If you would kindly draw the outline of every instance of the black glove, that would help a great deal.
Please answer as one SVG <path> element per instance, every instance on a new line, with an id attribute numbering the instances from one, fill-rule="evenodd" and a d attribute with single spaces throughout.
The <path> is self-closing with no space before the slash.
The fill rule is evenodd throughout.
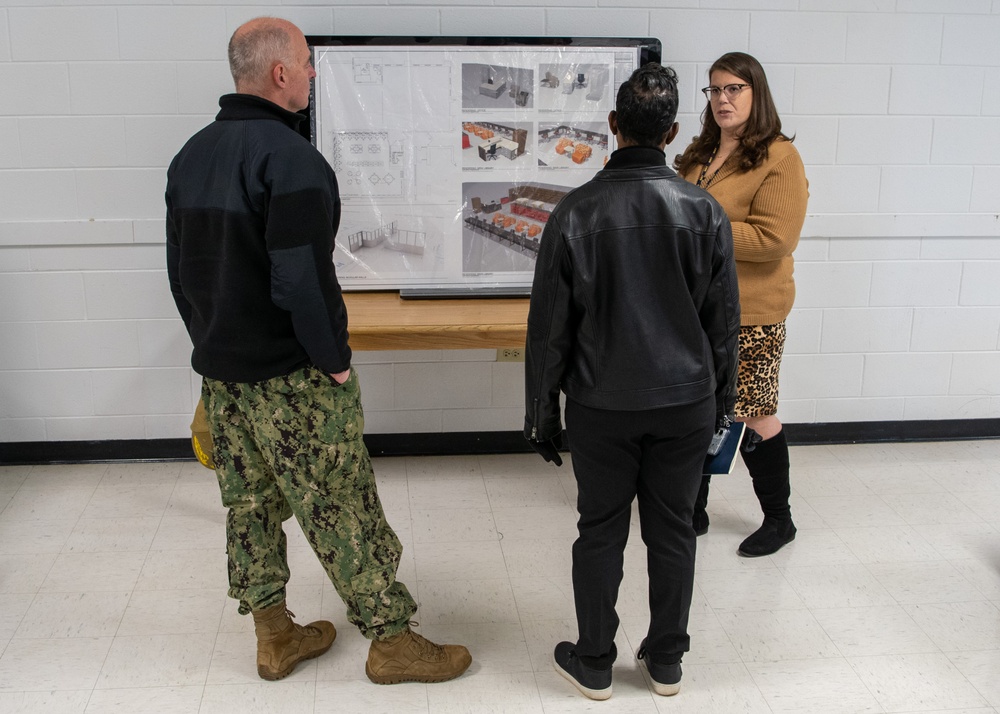
<path id="1" fill-rule="evenodd" d="M 561 466 L 563 462 L 558 450 L 561 445 L 561 435 L 558 435 L 552 439 L 540 441 L 529 439 L 529 444 L 537 453 L 541 455 L 546 462 L 552 462 L 557 466 Z"/>
<path id="2" fill-rule="evenodd" d="M 759 433 L 748 427 L 747 426 L 745 433 L 742 448 L 745 453 L 749 453 L 755 450 L 758 444 L 763 440 Z"/>

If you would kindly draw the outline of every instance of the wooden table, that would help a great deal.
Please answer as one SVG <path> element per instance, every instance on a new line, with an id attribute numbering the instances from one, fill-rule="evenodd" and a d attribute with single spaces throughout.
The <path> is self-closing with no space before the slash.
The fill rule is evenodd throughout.
<path id="1" fill-rule="evenodd" d="M 355 292 L 343 294 L 348 312 L 351 349 L 360 351 L 431 349 L 489 349 L 524 346 L 529 298 L 495 298 L 402 300 L 397 292 Z"/>

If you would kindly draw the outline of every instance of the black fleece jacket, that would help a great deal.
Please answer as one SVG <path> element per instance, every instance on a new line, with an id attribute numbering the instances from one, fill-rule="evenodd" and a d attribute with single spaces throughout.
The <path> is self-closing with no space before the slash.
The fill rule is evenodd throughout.
<path id="1" fill-rule="evenodd" d="M 193 342 L 192 367 L 203 376 L 229 382 L 256 382 L 283 375 L 311 363 L 325 371 L 337 374 L 351 367 L 347 314 L 332 260 L 340 217 L 340 201 L 335 175 L 323 156 L 294 129 L 302 117 L 257 96 L 233 94 L 222 97 L 216 121 L 192 137 L 172 161 L 167 174 L 166 203 L 167 266 L 171 292 Z"/>
<path id="2" fill-rule="evenodd" d="M 731 414 L 735 400 L 740 315 L 731 226 L 721 206 L 706 192 L 685 181 L 666 165 L 664 152 L 648 147 L 629 147 L 614 152 L 605 168 L 587 183 L 566 195 L 556 207 L 545 227 L 535 270 L 528 319 L 525 384 L 526 392 L 525 437 L 540 441 L 551 439 L 561 431 L 559 392 L 585 406 L 603 410 L 638 411 L 692 403 L 715 396 L 718 416 Z"/>

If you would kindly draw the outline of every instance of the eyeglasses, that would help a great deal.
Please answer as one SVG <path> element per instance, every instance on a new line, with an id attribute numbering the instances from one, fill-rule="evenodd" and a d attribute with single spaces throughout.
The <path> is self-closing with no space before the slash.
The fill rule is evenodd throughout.
<path id="1" fill-rule="evenodd" d="M 710 101 L 719 99 L 722 93 L 725 93 L 727 99 L 732 100 L 736 99 L 742 92 L 746 88 L 752 88 L 751 84 L 744 83 L 723 85 L 723 87 L 713 86 L 706 87 L 700 90 Z"/>

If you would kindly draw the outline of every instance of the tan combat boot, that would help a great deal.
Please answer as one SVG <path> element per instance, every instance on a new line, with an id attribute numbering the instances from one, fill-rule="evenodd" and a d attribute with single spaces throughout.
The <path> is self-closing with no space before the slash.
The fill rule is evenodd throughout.
<path id="1" fill-rule="evenodd" d="M 329 650 L 336 636 L 336 631 L 332 623 L 320 620 L 303 627 L 292 621 L 293 614 L 287 610 L 285 600 L 264 610 L 253 611 L 257 641 L 257 665 L 259 677 L 266 680 L 279 680 L 290 674 L 298 663 L 317 657 Z"/>
<path id="2" fill-rule="evenodd" d="M 408 629 L 391 638 L 381 641 L 372 641 L 366 665 L 366 674 L 371 681 L 377 684 L 392 684 L 404 682 L 436 683 L 454 679 L 466 671 L 472 660 L 470 653 L 463 645 L 437 645 Z"/>

